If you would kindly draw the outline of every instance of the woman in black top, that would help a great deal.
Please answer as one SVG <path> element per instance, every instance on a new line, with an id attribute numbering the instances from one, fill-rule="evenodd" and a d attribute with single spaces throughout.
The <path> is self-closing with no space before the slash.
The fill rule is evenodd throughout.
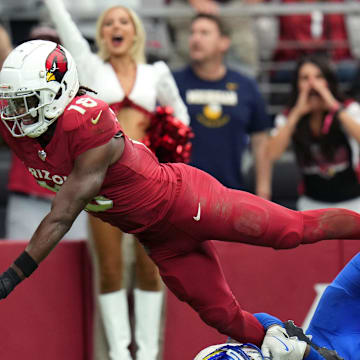
<path id="1" fill-rule="evenodd" d="M 327 207 L 342 207 L 360 212 L 359 156 L 360 130 L 360 104 L 344 97 L 339 88 L 339 83 L 330 63 L 324 57 L 312 56 L 301 59 L 298 63 L 294 75 L 288 108 L 282 113 L 277 115 L 275 119 L 275 127 L 269 142 L 269 155 L 274 162 L 286 149 L 290 143 L 292 143 L 298 165 L 302 175 L 298 205 L 299 210 L 315 209 Z"/>

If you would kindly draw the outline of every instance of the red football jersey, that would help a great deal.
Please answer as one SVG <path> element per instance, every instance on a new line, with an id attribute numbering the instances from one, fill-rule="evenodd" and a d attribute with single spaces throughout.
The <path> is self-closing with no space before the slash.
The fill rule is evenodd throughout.
<path id="1" fill-rule="evenodd" d="M 132 141 L 125 136 L 125 147 L 121 159 L 109 168 L 99 195 L 85 209 L 127 232 L 139 232 L 161 219 L 168 209 L 175 196 L 177 181 L 176 171 L 171 165 L 159 164 L 158 160 L 146 146 L 141 143 Z M 1 134 L 10 147 L 24 163 L 34 177 L 41 185 L 54 191 L 58 190 L 72 170 L 75 158 L 87 150 L 106 144 L 121 128 L 114 114 L 107 104 L 86 94 L 74 98 L 65 110 L 62 116 L 57 119 L 57 124 L 53 137 L 48 145 L 43 149 L 37 140 L 28 137 L 14 138 L 1 121 L 0 128 Z"/>

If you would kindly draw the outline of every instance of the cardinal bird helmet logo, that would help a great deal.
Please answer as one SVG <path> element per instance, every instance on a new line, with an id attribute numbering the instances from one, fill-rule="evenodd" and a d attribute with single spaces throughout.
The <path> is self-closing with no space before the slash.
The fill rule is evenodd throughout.
<path id="1" fill-rule="evenodd" d="M 47 82 L 54 81 L 61 83 L 64 76 L 68 69 L 68 61 L 65 53 L 63 49 L 58 44 L 55 49 L 49 54 L 46 60 L 46 64 L 45 65 L 47 73 L 46 74 L 46 78 Z"/>

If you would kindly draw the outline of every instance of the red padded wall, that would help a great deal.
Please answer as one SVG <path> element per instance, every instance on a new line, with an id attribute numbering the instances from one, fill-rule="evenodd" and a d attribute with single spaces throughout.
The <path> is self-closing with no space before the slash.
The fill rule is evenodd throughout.
<path id="1" fill-rule="evenodd" d="M 31 277 L 25 280 L 4 300 L 0 301 L 0 359 L 13 360 L 25 359 L 30 360 L 48 359 L 55 360 L 92 360 L 92 345 L 93 341 L 92 328 L 93 301 L 91 275 L 91 263 L 89 258 L 85 241 L 79 241 L 73 242 L 67 241 L 59 244 L 41 264 Z M 6 270 L 11 263 L 25 248 L 26 243 L 13 242 L 4 240 L 0 242 L 0 272 Z"/>
<path id="2" fill-rule="evenodd" d="M 25 358 L 29 360 L 47 359 L 56 360 L 91 360 L 93 344 L 92 324 L 93 320 L 93 296 L 91 275 L 91 264 L 85 242 L 64 242 L 59 244 L 31 277 L 20 284 L 8 298 L 0 302 L 0 359 L 15 360 Z M 269 312 L 284 320 L 293 319 L 298 324 L 302 323 L 315 298 L 314 284 L 330 282 L 352 256 L 360 250 L 360 241 L 331 241 L 300 247 L 296 249 L 279 251 L 240 244 L 216 243 L 225 274 L 235 294 L 243 308 L 252 312 Z M 168 291 L 167 297 L 164 339 L 163 360 L 191 360 L 200 349 L 208 345 L 225 341 L 225 337 L 203 323 L 195 312 L 186 304 L 180 302 Z M 23 250 L 26 244 L 0 240 L 0 272 L 6 270 L 11 263 Z"/>

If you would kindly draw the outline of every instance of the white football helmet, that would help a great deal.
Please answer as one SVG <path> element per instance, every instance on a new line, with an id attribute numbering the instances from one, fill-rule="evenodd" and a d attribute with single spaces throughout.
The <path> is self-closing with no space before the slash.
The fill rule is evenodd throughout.
<path id="1" fill-rule="evenodd" d="M 75 62 L 69 52 L 63 47 L 51 41 L 33 40 L 24 43 L 15 48 L 7 57 L 0 73 L 0 97 L 1 119 L 14 137 L 28 136 L 34 138 L 44 133 L 48 128 L 63 112 L 65 108 L 73 99 L 79 88 L 78 76 Z"/>
<path id="2" fill-rule="evenodd" d="M 252 344 L 226 343 L 223 344 L 213 345 L 206 348 L 199 352 L 193 360 L 264 360 L 261 350 L 256 346 Z"/>

